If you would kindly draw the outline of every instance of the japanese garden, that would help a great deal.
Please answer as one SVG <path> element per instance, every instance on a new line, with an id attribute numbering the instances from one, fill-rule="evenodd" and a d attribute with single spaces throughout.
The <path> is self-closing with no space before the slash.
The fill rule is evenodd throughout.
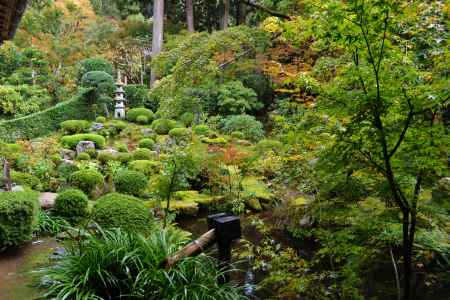
<path id="1" fill-rule="evenodd" d="M 304 300 L 450 300 L 450 2 L 440 0 L 23 0 L 0 0 L 0 300 L 114 300 L 118 299 L 171 300 L 299 299 Z"/>

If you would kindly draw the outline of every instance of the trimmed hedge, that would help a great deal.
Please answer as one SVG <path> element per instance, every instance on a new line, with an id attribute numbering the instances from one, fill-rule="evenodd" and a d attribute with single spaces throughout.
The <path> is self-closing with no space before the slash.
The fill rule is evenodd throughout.
<path id="1" fill-rule="evenodd" d="M 153 120 L 154 116 L 153 112 L 151 110 L 144 108 L 132 108 L 134 109 L 130 109 L 127 113 L 127 119 L 132 122 L 136 122 L 138 121 L 138 117 L 143 116 L 145 116 L 147 119 L 148 120 L 144 123 L 150 122 Z"/>
<path id="2" fill-rule="evenodd" d="M 102 149 L 104 146 L 106 142 L 105 138 L 103 136 L 96 134 L 77 134 L 73 135 L 63 136 L 60 141 L 63 146 L 67 148 L 74 149 L 75 149 L 79 142 L 82 141 L 91 141 L 95 143 L 96 147 Z"/>
<path id="3" fill-rule="evenodd" d="M 57 130 L 62 122 L 71 119 L 93 119 L 94 117 L 93 113 L 90 108 L 81 97 L 75 97 L 74 99 L 60 103 L 48 109 L 21 118 L 0 122 L 0 136 L 3 141 L 14 142 L 19 139 L 30 139 L 47 135 Z"/>
<path id="4" fill-rule="evenodd" d="M 68 220 L 72 223 L 76 223 L 78 222 L 88 215 L 88 198 L 82 191 L 75 189 L 67 189 L 59 194 L 55 200 L 55 204 L 54 209 L 56 215 L 60 216 Z"/>
<path id="5" fill-rule="evenodd" d="M 139 199 L 134 197 L 117 193 L 110 193 L 98 199 L 93 209 L 92 216 L 93 220 L 104 229 L 119 228 L 129 231 L 148 232 L 152 229 L 153 218 L 148 209 Z"/>
<path id="6" fill-rule="evenodd" d="M 150 177 L 155 174 L 158 173 L 161 167 L 161 162 L 152 160 L 135 160 L 130 163 L 129 166 L 130 169 L 141 173 L 147 176 L 148 177 Z"/>
<path id="7" fill-rule="evenodd" d="M 71 134 L 84 133 L 89 131 L 90 126 L 90 122 L 85 120 L 68 120 L 61 123 L 61 128 L 64 132 L 66 134 Z"/>
<path id="8" fill-rule="evenodd" d="M 95 170 L 89 169 L 77 171 L 70 176 L 70 184 L 78 188 L 87 194 L 89 194 L 94 191 L 97 186 L 103 185 L 104 181 L 103 175 L 99 172 Z"/>
<path id="9" fill-rule="evenodd" d="M 177 123 L 175 120 L 167 119 L 158 119 L 154 121 L 153 121 L 151 125 L 152 128 L 156 133 L 160 135 L 164 135 L 168 134 L 170 130 L 176 127 L 177 127 Z"/>
<path id="10" fill-rule="evenodd" d="M 137 171 L 129 170 L 119 171 L 114 177 L 113 180 L 116 191 L 121 193 L 130 194 L 136 196 L 141 196 L 143 192 L 146 188 L 148 184 L 148 180 L 146 176 L 142 173 Z"/>
<path id="11" fill-rule="evenodd" d="M 38 193 L 34 192 L 4 192 L 0 194 L 0 252 L 7 248 L 19 246 L 26 241 L 31 240 L 34 227 L 37 223 L 38 203 Z"/>
<path id="12" fill-rule="evenodd" d="M 138 147 L 141 148 L 145 148 L 151 150 L 153 150 L 155 143 L 155 141 L 153 139 L 149 138 L 144 138 L 139 141 Z"/>

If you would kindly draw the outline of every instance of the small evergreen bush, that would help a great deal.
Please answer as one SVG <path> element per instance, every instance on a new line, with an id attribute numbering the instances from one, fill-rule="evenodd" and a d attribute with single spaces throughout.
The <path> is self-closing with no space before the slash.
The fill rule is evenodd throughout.
<path id="1" fill-rule="evenodd" d="M 104 123 L 108 120 L 106 118 L 102 116 L 98 116 L 95 121 L 98 123 Z"/>
<path id="2" fill-rule="evenodd" d="M 38 190 L 41 188 L 41 184 L 39 178 L 29 173 L 19 172 L 13 170 L 11 173 L 11 178 L 13 182 L 19 185 L 27 186 L 33 189 Z"/>
<path id="3" fill-rule="evenodd" d="M 235 139 L 244 139 L 245 137 L 245 135 L 240 131 L 235 131 L 231 133 L 231 137 L 233 137 Z"/>
<path id="4" fill-rule="evenodd" d="M 260 141 L 259 141 L 256 146 L 256 149 L 258 153 L 262 154 L 269 151 L 274 151 L 275 153 L 279 153 L 282 151 L 283 145 L 280 141 L 271 139 L 264 139 Z"/>
<path id="5" fill-rule="evenodd" d="M 74 134 L 76 135 L 71 135 L 63 136 L 60 141 L 63 146 L 67 148 L 74 149 L 75 149 L 79 142 L 82 141 L 91 141 L 95 143 L 96 147 L 101 149 L 105 146 L 106 142 L 105 138 L 103 136 L 96 134 Z"/>
<path id="6" fill-rule="evenodd" d="M 88 58 L 81 61 L 80 60 L 78 71 L 78 80 L 80 80 L 84 74 L 94 71 L 101 71 L 105 72 L 110 75 L 113 75 L 113 68 L 112 64 L 108 61 L 102 58 Z"/>
<path id="7" fill-rule="evenodd" d="M 130 162 L 133 158 L 132 154 L 127 152 L 119 152 L 117 155 L 116 160 L 122 163 L 126 163 Z"/>
<path id="8" fill-rule="evenodd" d="M 151 160 L 153 155 L 151 150 L 146 148 L 137 148 L 137 149 L 133 151 L 132 155 L 134 160 Z"/>
<path id="9" fill-rule="evenodd" d="M 147 138 L 143 138 L 145 139 L 140 140 L 138 147 L 140 148 L 144 148 L 152 150 L 155 144 L 155 141 L 153 139 Z"/>
<path id="10" fill-rule="evenodd" d="M 90 126 L 90 122 L 85 120 L 68 120 L 61 123 L 61 127 L 64 133 L 67 134 L 72 135 L 70 134 L 84 133 L 88 131 Z"/>
<path id="11" fill-rule="evenodd" d="M 174 128 L 169 131 L 169 136 L 177 141 L 186 141 L 190 140 L 191 136 L 191 135 L 190 131 L 186 128 Z"/>
<path id="12" fill-rule="evenodd" d="M 136 118 L 136 123 L 143 125 L 148 124 L 149 122 L 149 121 L 148 117 L 141 115 Z"/>
<path id="13" fill-rule="evenodd" d="M 130 163 L 129 166 L 130 169 L 141 173 L 149 177 L 158 172 L 161 166 L 161 163 L 157 161 L 149 160 L 135 160 Z"/>
<path id="14" fill-rule="evenodd" d="M 193 132 L 197 135 L 204 135 L 206 136 L 210 130 L 210 129 L 207 125 L 201 124 L 203 125 L 198 125 L 193 128 Z"/>
<path id="15" fill-rule="evenodd" d="M 256 120 L 254 116 L 243 114 L 241 115 L 233 115 L 226 118 L 221 121 L 220 127 L 223 132 L 230 134 L 235 131 L 239 131 L 243 133 L 245 138 L 251 141 L 257 141 L 263 138 L 264 134 L 263 127 L 262 123 Z"/>
<path id="16" fill-rule="evenodd" d="M 82 161 L 87 161 L 91 159 L 90 155 L 86 152 L 84 152 L 80 153 L 77 157 L 77 160 Z"/>
<path id="17" fill-rule="evenodd" d="M 64 218 L 72 223 L 77 223 L 83 218 L 87 216 L 88 212 L 88 198 L 82 191 L 75 189 L 69 189 L 59 193 L 55 201 L 54 211 L 56 215 Z"/>
<path id="18" fill-rule="evenodd" d="M 111 161 L 115 161 L 117 158 L 114 154 L 113 152 L 109 151 L 99 151 L 98 156 L 97 154 L 97 159 L 101 164 L 105 165 L 109 162 Z"/>
<path id="19" fill-rule="evenodd" d="M 0 195 L 0 252 L 7 248 L 19 246 L 32 238 L 33 230 L 37 222 L 38 204 L 38 193 L 32 192 L 2 192 Z"/>
<path id="20" fill-rule="evenodd" d="M 70 176 L 70 183 L 74 186 L 78 188 L 87 194 L 91 194 L 96 188 L 104 183 L 104 179 L 102 174 L 95 170 L 89 169 L 77 171 Z"/>
<path id="21" fill-rule="evenodd" d="M 141 116 L 143 116 L 147 118 L 147 122 L 145 124 L 152 121 L 154 116 L 152 111 L 148 109 L 144 108 L 132 108 L 134 109 L 130 109 L 127 113 L 127 119 L 132 122 L 138 122 L 138 118 Z"/>
<path id="22" fill-rule="evenodd" d="M 143 192 L 146 188 L 148 184 L 148 179 L 143 173 L 131 170 L 123 170 L 114 175 L 113 181 L 116 191 L 121 193 L 134 195 L 135 196 L 141 196 Z"/>
<path id="23" fill-rule="evenodd" d="M 154 121 L 153 121 L 151 125 L 151 126 L 156 133 L 160 135 L 165 135 L 169 133 L 169 131 L 177 126 L 177 122 L 175 120 L 165 119 L 158 119 Z"/>
<path id="24" fill-rule="evenodd" d="M 116 193 L 111 193 L 97 199 L 97 200 L 92 212 L 92 219 L 104 229 L 115 228 L 120 228 L 127 231 L 148 232 L 151 230 L 153 219 L 150 213 L 141 200 L 132 196 Z"/>

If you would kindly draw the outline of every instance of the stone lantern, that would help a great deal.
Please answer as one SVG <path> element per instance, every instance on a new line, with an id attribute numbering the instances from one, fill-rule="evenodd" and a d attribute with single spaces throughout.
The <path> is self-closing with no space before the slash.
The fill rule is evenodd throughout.
<path id="1" fill-rule="evenodd" d="M 126 115 L 125 110 L 125 103 L 126 99 L 124 97 L 124 93 L 125 93 L 123 88 L 124 84 L 121 80 L 121 75 L 119 70 L 116 85 L 117 86 L 114 99 L 115 105 L 114 118 L 120 119 L 124 119 Z"/>

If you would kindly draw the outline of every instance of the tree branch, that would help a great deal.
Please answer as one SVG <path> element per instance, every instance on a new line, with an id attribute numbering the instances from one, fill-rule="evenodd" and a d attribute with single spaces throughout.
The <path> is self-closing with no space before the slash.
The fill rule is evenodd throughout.
<path id="1" fill-rule="evenodd" d="M 414 107 L 413 107 L 409 98 L 406 93 L 406 90 L 403 89 L 403 92 L 406 99 L 408 103 L 409 111 L 405 124 L 405 125 L 400 135 L 398 140 L 393 149 L 389 152 L 388 156 L 391 157 L 395 154 L 405 137 L 407 131 L 411 123 L 412 119 L 414 115 Z"/>

